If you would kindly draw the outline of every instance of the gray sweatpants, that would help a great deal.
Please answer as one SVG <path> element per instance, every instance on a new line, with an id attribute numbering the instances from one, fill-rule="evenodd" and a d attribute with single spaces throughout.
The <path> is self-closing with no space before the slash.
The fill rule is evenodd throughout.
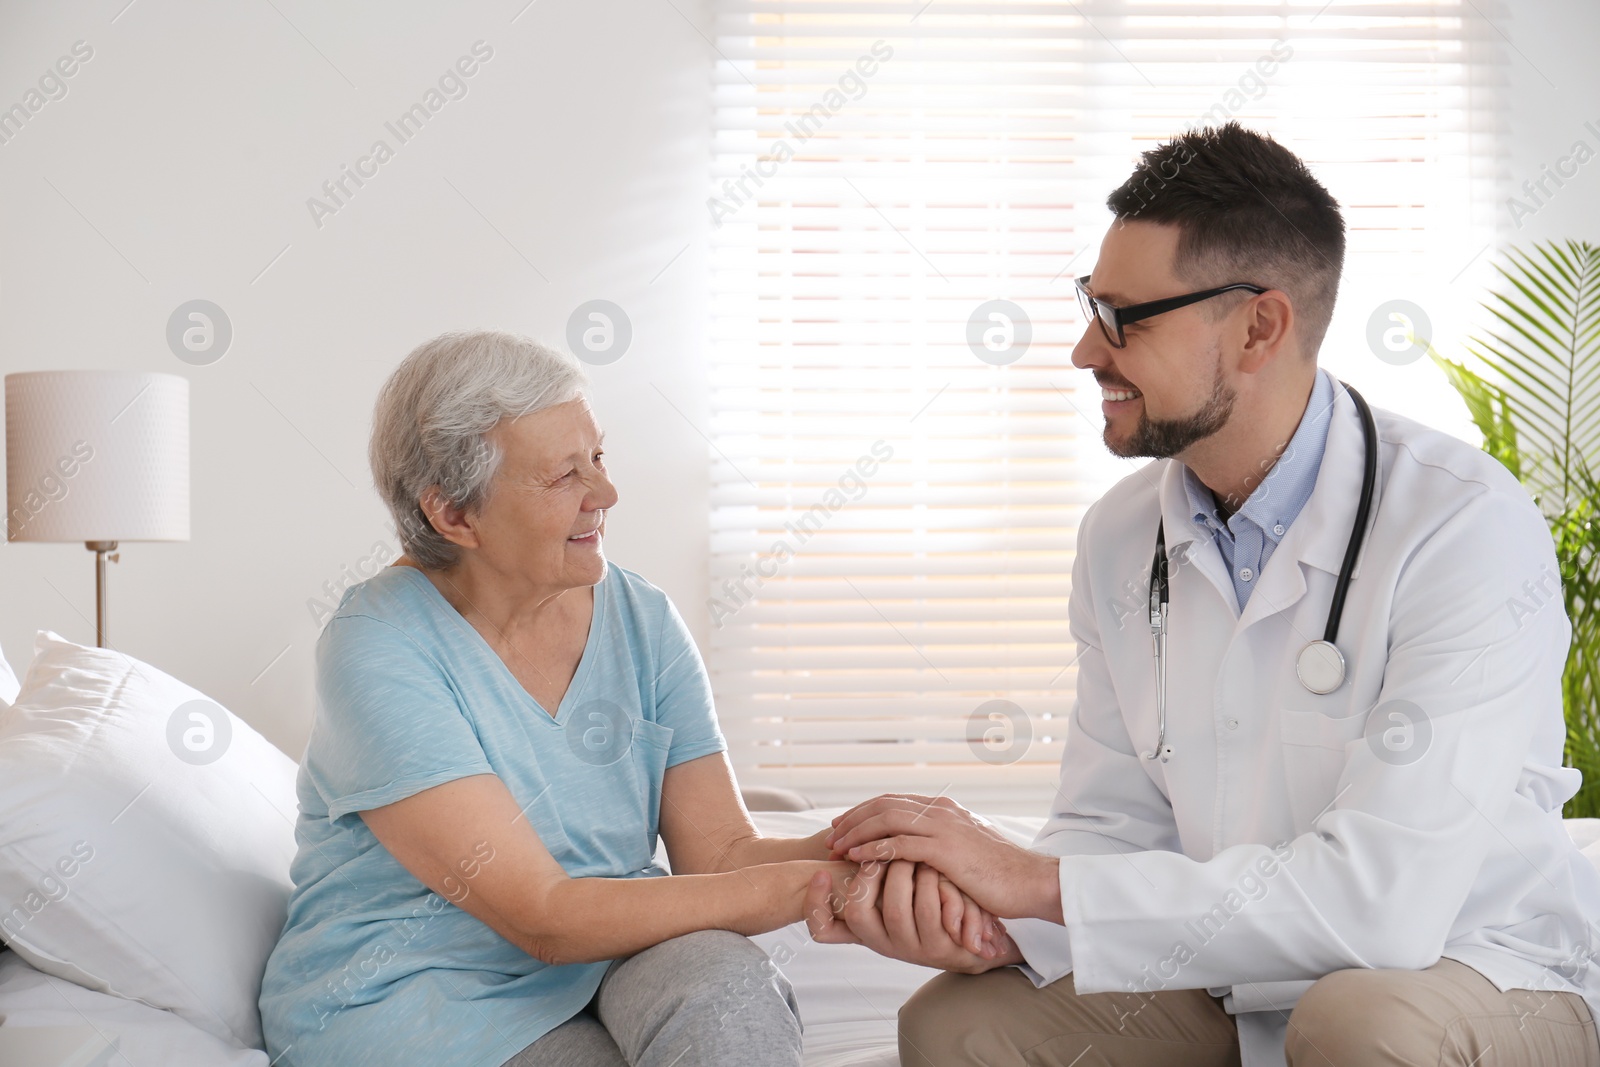
<path id="1" fill-rule="evenodd" d="M 513 1056 L 503 1067 L 695 1067 L 735 1064 L 751 1067 L 797 1067 L 801 1061 L 801 1027 L 793 988 L 763 950 L 744 936 L 712 929 L 672 939 L 612 963 L 589 1007 Z"/>

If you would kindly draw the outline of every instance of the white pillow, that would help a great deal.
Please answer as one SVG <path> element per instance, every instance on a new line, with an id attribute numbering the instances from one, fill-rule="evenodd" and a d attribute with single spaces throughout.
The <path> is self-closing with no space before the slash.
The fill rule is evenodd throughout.
<path id="1" fill-rule="evenodd" d="M 0 935 L 35 968 L 70 981 L 167 1010 L 238 1048 L 263 1046 L 257 1001 L 264 967 L 286 916 L 296 814 L 295 763 L 240 720 L 187 685 L 118 651 L 80 646 L 40 630 L 35 655 L 15 704 L 0 723 Z"/>
<path id="2" fill-rule="evenodd" d="M 14 702 L 19 691 L 20 686 L 13 670 L 7 661 L 2 651 L 0 651 L 0 706 L 8 705 Z"/>

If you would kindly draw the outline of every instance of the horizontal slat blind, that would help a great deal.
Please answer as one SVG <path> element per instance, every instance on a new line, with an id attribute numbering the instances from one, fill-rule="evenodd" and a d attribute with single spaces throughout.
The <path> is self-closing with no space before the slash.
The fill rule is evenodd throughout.
<path id="1" fill-rule="evenodd" d="M 715 224 L 711 379 L 713 463 L 709 668 L 740 780 L 802 788 L 824 803 L 847 803 L 883 790 L 947 791 L 973 803 L 1039 808 L 1051 793 L 1075 677 L 1066 613 L 1075 529 L 1085 506 L 1130 467 L 1104 457 L 1097 387 L 1069 358 L 1081 328 L 1070 279 L 1088 271 L 1108 219 L 1103 198 L 1126 177 L 1138 152 L 1192 124 L 1235 117 L 1272 132 L 1313 163 L 1344 201 L 1352 244 L 1347 274 L 1376 266 L 1393 277 L 1464 248 L 1486 232 L 1493 175 L 1470 172 L 1466 142 L 1494 125 L 1479 91 L 1489 29 L 1469 7 L 1450 3 L 999 3 L 716 0 L 714 175 L 708 206 Z M 969 318 L 991 299 L 1013 300 L 1027 315 L 1031 341 L 1001 354 L 969 343 Z"/>

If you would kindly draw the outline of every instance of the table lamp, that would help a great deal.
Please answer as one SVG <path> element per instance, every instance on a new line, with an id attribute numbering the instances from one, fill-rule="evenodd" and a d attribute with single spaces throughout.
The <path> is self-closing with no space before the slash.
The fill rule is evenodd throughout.
<path id="1" fill-rule="evenodd" d="M 121 541 L 185 541 L 189 539 L 189 470 L 188 379 L 170 374 L 113 370 L 78 370 L 17 373 L 4 376 L 7 496 L 6 536 L 8 541 L 83 542 L 96 556 L 96 638 L 98 647 L 106 647 L 108 638 L 106 563 Z"/>

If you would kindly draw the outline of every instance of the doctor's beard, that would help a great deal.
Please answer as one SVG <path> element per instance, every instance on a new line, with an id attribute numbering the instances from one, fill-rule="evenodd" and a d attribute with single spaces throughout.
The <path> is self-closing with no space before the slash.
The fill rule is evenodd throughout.
<path id="1" fill-rule="evenodd" d="M 1217 433 L 1228 423 L 1238 393 L 1225 385 L 1218 359 L 1211 392 L 1197 413 L 1182 418 L 1154 420 L 1143 410 L 1132 435 L 1120 443 L 1111 438 L 1109 424 L 1103 436 L 1104 443 L 1113 454 L 1125 458 L 1145 457 L 1166 458 L 1176 455 L 1197 442 Z"/>

